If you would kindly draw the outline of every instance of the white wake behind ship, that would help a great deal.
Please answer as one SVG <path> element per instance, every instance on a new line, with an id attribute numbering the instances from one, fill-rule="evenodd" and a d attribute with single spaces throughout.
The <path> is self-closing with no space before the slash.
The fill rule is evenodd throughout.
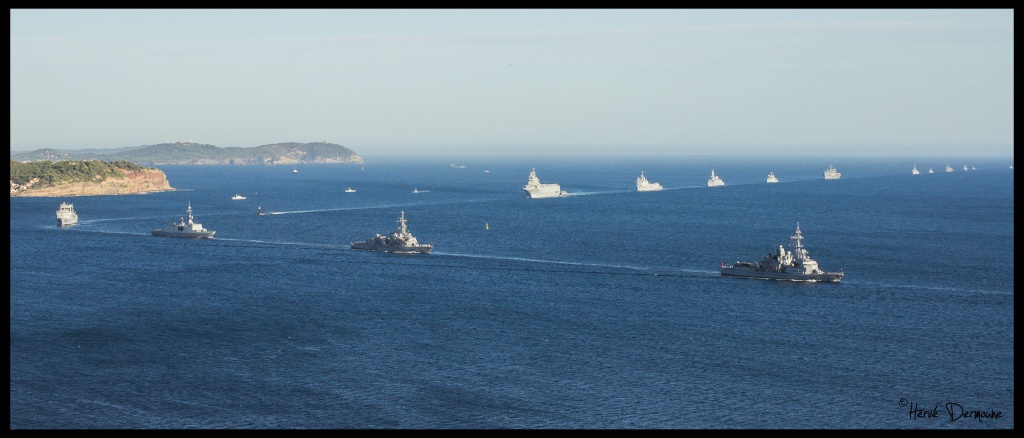
<path id="1" fill-rule="evenodd" d="M 179 222 L 175 222 L 163 228 L 152 230 L 152 236 L 192 238 L 213 238 L 215 231 L 211 231 L 203 227 L 202 224 L 195 222 L 193 215 L 191 206 L 189 201 L 187 212 L 187 219 L 183 217 Z"/>
<path id="2" fill-rule="evenodd" d="M 824 179 L 829 180 L 835 180 L 840 179 L 841 173 L 839 172 L 830 164 L 829 168 L 824 171 L 823 174 Z"/>
<path id="3" fill-rule="evenodd" d="M 708 187 L 717 187 L 725 185 L 724 181 L 717 175 L 715 173 L 713 169 L 712 169 L 710 178 L 707 183 Z"/>
<path id="4" fill-rule="evenodd" d="M 565 191 L 561 190 L 560 185 L 553 183 L 542 184 L 537 176 L 534 168 L 530 173 L 527 184 L 523 188 L 527 193 L 530 198 L 544 198 L 564 196 L 569 194 Z"/>
<path id="5" fill-rule="evenodd" d="M 657 182 L 649 182 L 644 175 L 643 171 L 641 171 L 641 175 L 637 179 L 636 183 L 637 191 L 643 192 L 646 191 L 659 191 L 664 189 L 661 184 Z"/>

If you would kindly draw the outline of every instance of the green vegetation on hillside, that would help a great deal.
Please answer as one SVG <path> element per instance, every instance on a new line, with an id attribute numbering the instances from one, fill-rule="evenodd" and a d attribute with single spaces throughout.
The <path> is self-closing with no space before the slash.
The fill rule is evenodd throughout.
<path id="1" fill-rule="evenodd" d="M 66 160 L 55 162 L 48 161 L 20 162 L 12 159 L 10 166 L 10 178 L 12 183 L 24 185 L 38 177 L 38 181 L 33 188 L 40 188 L 76 182 L 83 182 L 106 179 L 112 177 L 119 178 L 127 176 L 121 170 L 138 171 L 147 168 L 128 161 L 119 161 L 107 162 L 98 160 L 76 161 Z"/>

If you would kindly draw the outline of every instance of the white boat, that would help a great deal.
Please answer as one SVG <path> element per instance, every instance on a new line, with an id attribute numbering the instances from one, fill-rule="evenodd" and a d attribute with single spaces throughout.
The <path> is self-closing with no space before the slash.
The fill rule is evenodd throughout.
<path id="1" fill-rule="evenodd" d="M 933 174 L 934 172 L 934 171 L 930 166 L 928 172 L 929 174 Z"/>
<path id="2" fill-rule="evenodd" d="M 345 191 L 345 193 L 352 193 L 356 192 L 356 190 L 351 188 L 347 188 Z"/>
<path id="3" fill-rule="evenodd" d="M 235 195 L 231 197 L 232 200 L 244 200 L 247 198 L 244 196 L 242 196 L 238 194 Z"/>
<path id="4" fill-rule="evenodd" d="M 529 198 L 546 198 L 564 196 L 568 195 L 567 191 L 562 191 L 559 184 L 551 183 L 541 184 L 536 174 L 535 169 L 532 169 L 526 185 L 524 185 L 523 190 L 527 192 Z"/>
<path id="5" fill-rule="evenodd" d="M 411 192 L 415 194 L 421 193 L 420 192 L 417 188 L 413 188 L 415 189 Z"/>
<path id="6" fill-rule="evenodd" d="M 971 168 L 972 172 L 974 170 L 976 170 L 975 166 L 972 165 Z"/>
<path id="7" fill-rule="evenodd" d="M 920 174 L 919 170 L 916 168 L 916 164 L 915 164 L 912 170 L 912 175 L 916 175 Z"/>
<path id="8" fill-rule="evenodd" d="M 830 164 L 829 168 L 824 171 L 823 174 L 824 179 L 829 180 L 835 180 L 840 179 L 841 175 L 834 167 Z"/>
<path id="9" fill-rule="evenodd" d="M 949 167 L 948 163 L 945 169 L 945 172 L 950 173 L 954 171 L 954 170 L 950 165 Z"/>
<path id="10" fill-rule="evenodd" d="M 297 169 L 293 169 L 293 174 L 297 174 L 298 172 L 298 170 Z"/>
<path id="11" fill-rule="evenodd" d="M 968 169 L 967 165 L 964 165 L 963 168 L 964 171 L 968 171 Z"/>
<path id="12" fill-rule="evenodd" d="M 778 183 L 779 181 L 772 171 L 770 172 L 766 180 L 767 183 Z"/>
<path id="13" fill-rule="evenodd" d="M 57 224 L 60 227 L 75 225 L 79 219 L 73 207 L 73 204 L 62 202 L 59 208 L 56 212 Z"/>
<path id="14" fill-rule="evenodd" d="M 184 217 L 178 222 L 169 225 L 161 229 L 155 229 L 151 231 L 153 236 L 173 237 L 194 238 L 213 238 L 215 231 L 211 231 L 203 227 L 202 224 L 195 222 L 189 202 L 187 212 L 187 221 Z"/>
<path id="15" fill-rule="evenodd" d="M 713 169 L 712 169 L 710 178 L 707 183 L 708 187 L 716 187 L 725 185 L 724 181 L 718 176 L 715 173 Z"/>
<path id="16" fill-rule="evenodd" d="M 636 183 L 637 191 L 658 191 L 663 190 L 662 184 L 655 182 L 649 182 L 641 170 L 641 175 L 637 179 Z"/>

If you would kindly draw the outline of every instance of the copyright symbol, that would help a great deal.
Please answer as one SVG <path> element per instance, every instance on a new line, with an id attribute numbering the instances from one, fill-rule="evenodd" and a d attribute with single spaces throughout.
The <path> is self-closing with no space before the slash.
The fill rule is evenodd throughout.
<path id="1" fill-rule="evenodd" d="M 898 403 L 900 407 L 906 407 L 909 403 L 907 399 L 905 398 L 901 398 Z"/>

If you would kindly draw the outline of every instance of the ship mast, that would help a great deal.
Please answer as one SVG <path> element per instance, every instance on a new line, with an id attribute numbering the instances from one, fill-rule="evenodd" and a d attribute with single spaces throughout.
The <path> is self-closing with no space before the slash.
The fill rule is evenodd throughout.
<path id="1" fill-rule="evenodd" d="M 399 231 L 399 235 L 403 237 L 404 237 L 409 234 L 407 228 L 406 224 L 406 220 L 404 217 L 404 210 L 403 210 L 398 221 L 400 224 Z"/>
<path id="2" fill-rule="evenodd" d="M 794 252 L 797 258 L 802 260 L 806 258 L 806 252 L 803 248 L 801 242 L 803 238 L 802 233 L 799 227 L 799 221 L 796 228 L 795 235 L 790 237 L 790 243 L 793 245 Z M 796 243 L 792 244 L 792 242 L 795 238 Z"/>

